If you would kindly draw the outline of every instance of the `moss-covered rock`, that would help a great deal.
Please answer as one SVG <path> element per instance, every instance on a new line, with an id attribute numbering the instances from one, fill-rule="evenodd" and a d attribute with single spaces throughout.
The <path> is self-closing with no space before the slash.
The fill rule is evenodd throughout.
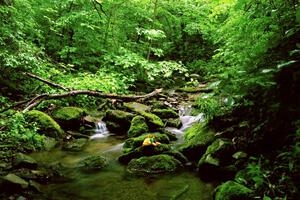
<path id="1" fill-rule="evenodd" d="M 147 175 L 152 175 L 166 173 L 174 172 L 179 169 L 183 165 L 178 160 L 171 156 L 162 154 L 160 155 L 156 155 L 148 157 L 143 157 L 136 159 L 131 160 L 128 165 L 127 170 L 128 172 L 133 174 L 136 175 L 142 175 L 140 176 Z"/>
<path id="2" fill-rule="evenodd" d="M 103 168 L 108 165 L 108 162 L 103 156 L 99 155 L 93 155 L 82 159 L 78 162 L 76 167 L 79 168 L 84 171 L 92 171 L 99 170 Z"/>
<path id="3" fill-rule="evenodd" d="M 135 115 L 131 113 L 119 110 L 108 110 L 106 113 L 104 118 L 102 120 L 106 122 L 107 127 L 109 131 L 119 135 L 124 134 L 126 134 L 130 127 L 131 123 L 131 121 Z"/>
<path id="4" fill-rule="evenodd" d="M 132 150 L 141 146 L 142 146 L 143 142 L 147 136 L 150 134 L 144 134 L 142 135 L 134 138 L 130 138 L 125 141 L 123 146 L 124 150 L 124 152 L 128 152 Z M 155 133 L 150 135 L 154 136 L 157 141 L 161 143 L 169 144 L 170 141 L 167 135 L 158 133 Z"/>
<path id="5" fill-rule="evenodd" d="M 38 132 L 47 136 L 55 138 L 61 138 L 64 136 L 64 132 L 61 128 L 59 124 L 47 114 L 43 112 L 36 110 L 32 110 L 26 113 L 26 119 L 31 122 L 35 122 L 37 125 L 39 129 Z"/>
<path id="6" fill-rule="evenodd" d="M 199 123 L 197 123 L 187 130 L 184 136 L 185 136 L 185 143 L 179 147 L 179 151 L 183 153 L 188 159 L 194 161 L 198 161 L 202 156 L 205 152 L 207 148 L 214 140 L 215 136 L 214 132 L 207 128 L 205 124 Z"/>
<path id="7" fill-rule="evenodd" d="M 156 115 L 152 113 L 146 112 L 139 112 L 140 116 L 141 115 L 145 118 L 150 129 L 151 130 L 158 130 L 156 129 L 164 127 L 164 124 L 160 117 L 159 117 Z"/>
<path id="8" fill-rule="evenodd" d="M 165 144 L 161 144 L 157 146 L 141 146 L 137 148 L 133 149 L 132 149 L 119 157 L 118 159 L 120 163 L 126 164 L 130 162 L 131 160 L 135 158 L 139 158 L 143 156 L 149 156 L 161 154 L 165 152 L 170 151 L 171 149 L 170 145 Z"/>
<path id="9" fill-rule="evenodd" d="M 14 174 L 9 174 L 1 178 L 2 180 L 1 189 L 4 189 L 4 191 L 10 190 L 14 191 L 14 192 L 19 190 L 22 189 L 28 188 L 29 184 L 28 182 L 18 176 Z"/>
<path id="10" fill-rule="evenodd" d="M 13 166 L 16 168 L 21 168 L 36 169 L 38 164 L 36 163 L 38 162 L 31 157 L 22 153 L 17 153 L 15 156 L 15 157 L 13 161 Z"/>
<path id="11" fill-rule="evenodd" d="M 228 181 L 217 187 L 215 196 L 215 200 L 248 200 L 253 199 L 253 190 L 250 189 L 246 187 L 245 186 L 233 181 Z"/>
<path id="12" fill-rule="evenodd" d="M 169 108 L 170 109 L 154 109 L 152 112 L 152 113 L 157 115 L 158 116 L 163 119 L 174 118 L 179 118 L 179 114 L 173 110 Z"/>
<path id="13" fill-rule="evenodd" d="M 158 130 L 160 131 L 159 132 L 168 136 L 171 142 L 172 141 L 176 141 L 178 139 L 176 135 L 177 134 L 172 133 L 170 130 L 163 128 Z"/>
<path id="14" fill-rule="evenodd" d="M 164 119 L 164 121 L 167 127 L 174 127 L 179 129 L 182 125 L 182 123 L 180 119 L 181 118 L 171 118 L 167 119 Z"/>
<path id="15" fill-rule="evenodd" d="M 146 105 L 140 103 L 134 102 L 126 102 L 128 103 L 124 103 L 123 105 L 127 110 L 132 111 L 136 113 L 142 112 L 145 111 L 149 111 L 150 109 L 150 107 Z"/>
<path id="16" fill-rule="evenodd" d="M 140 116 L 137 116 L 132 119 L 130 128 L 128 132 L 128 137 L 136 137 L 142 135 L 144 133 L 149 132 L 149 129 L 144 117 Z"/>
<path id="17" fill-rule="evenodd" d="M 86 115 L 86 111 L 84 109 L 76 107 L 65 107 L 55 110 L 52 114 L 52 115 L 56 121 L 60 124 L 63 129 L 68 130 L 77 130 L 80 128 L 83 117 Z"/>
<path id="18" fill-rule="evenodd" d="M 199 161 L 198 164 L 199 171 L 200 175 L 204 178 L 212 179 L 220 177 L 230 177 L 232 173 L 231 168 L 227 168 L 227 165 L 229 165 L 233 158 L 232 157 L 233 149 L 231 141 L 227 139 L 217 139 L 209 146 L 208 147 L 205 153 Z M 211 173 L 214 176 L 210 176 Z"/>

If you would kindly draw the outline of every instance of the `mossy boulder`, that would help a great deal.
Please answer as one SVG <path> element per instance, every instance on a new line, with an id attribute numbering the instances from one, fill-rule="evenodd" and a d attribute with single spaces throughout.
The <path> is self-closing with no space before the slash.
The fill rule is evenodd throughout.
<path id="1" fill-rule="evenodd" d="M 133 149 L 132 149 L 119 157 L 118 159 L 120 163 L 126 164 L 130 162 L 131 160 L 135 158 L 139 158 L 143 156 L 149 156 L 161 154 L 165 152 L 167 152 L 171 150 L 171 149 L 170 145 L 166 144 L 161 144 L 157 146 L 141 146 L 137 148 Z"/>
<path id="2" fill-rule="evenodd" d="M 173 110 L 171 109 L 154 109 L 152 112 L 152 113 L 157 115 L 158 116 L 163 119 L 174 118 L 179 118 L 179 114 Z"/>
<path id="3" fill-rule="evenodd" d="M 156 129 L 164 127 L 164 124 L 160 117 L 159 117 L 156 115 L 152 113 L 146 112 L 139 112 L 139 114 L 143 116 L 145 118 L 150 130 L 158 130 Z"/>
<path id="4" fill-rule="evenodd" d="M 142 146 L 143 142 L 147 136 L 150 134 L 144 134 L 142 135 L 134 138 L 130 138 L 125 141 L 123 146 L 124 150 L 124 152 L 128 152 L 132 150 L 141 146 Z M 155 138 L 158 142 L 166 144 L 169 144 L 170 141 L 167 135 L 158 133 L 153 133 L 152 136 L 155 136 Z"/>
<path id="5" fill-rule="evenodd" d="M 144 117 L 140 116 L 136 116 L 132 119 L 131 124 L 131 125 L 128 132 L 128 137 L 136 137 L 142 135 L 144 133 L 149 132 L 149 129 Z"/>
<path id="6" fill-rule="evenodd" d="M 47 136 L 55 138 L 60 138 L 64 137 L 64 132 L 61 128 L 59 124 L 52 118 L 47 114 L 43 112 L 36 110 L 32 110 L 26 113 L 26 119 L 31 122 L 35 122 L 37 125 L 39 129 L 38 132 Z"/>
<path id="7" fill-rule="evenodd" d="M 234 151 L 232 144 L 232 142 L 228 139 L 224 139 L 218 138 L 220 139 L 215 140 L 207 149 L 205 153 L 199 161 L 198 163 L 199 173 L 204 176 L 204 178 L 212 178 L 216 177 L 217 178 L 221 176 L 225 177 L 230 176 L 230 168 L 226 168 L 227 165 L 229 165 L 233 158 L 232 159 L 232 154 Z M 212 174 L 215 176 L 208 177 L 211 176 L 208 174 Z"/>
<path id="8" fill-rule="evenodd" d="M 156 155 L 148 157 L 143 157 L 136 159 L 131 160 L 128 165 L 127 170 L 131 174 L 144 176 L 145 175 L 152 175 L 165 173 L 169 173 L 177 171 L 178 169 L 182 167 L 182 165 L 180 161 L 171 156 L 163 154 L 159 155 Z"/>
<path id="9" fill-rule="evenodd" d="M 1 178 L 0 184 L 2 190 L 3 188 L 3 191 L 13 191 L 15 192 L 22 189 L 28 188 L 29 184 L 27 181 L 18 176 L 14 174 L 11 173 Z"/>
<path id="10" fill-rule="evenodd" d="M 199 161 L 199 160 L 206 151 L 207 147 L 214 141 L 215 137 L 215 133 L 209 129 L 207 128 L 205 124 L 197 123 L 187 130 L 184 136 L 185 138 L 185 143 L 179 147 L 179 151 L 183 153 L 189 160 L 195 161 Z"/>
<path id="11" fill-rule="evenodd" d="M 17 153 L 15 156 L 14 161 L 13 159 L 13 164 L 14 168 L 21 168 L 36 169 L 38 165 L 36 160 L 35 160 L 31 157 L 22 153 Z"/>
<path id="12" fill-rule="evenodd" d="M 170 119 L 165 119 L 163 120 L 165 123 L 167 127 L 174 127 L 179 129 L 182 125 L 182 123 L 180 119 L 181 118 L 168 118 Z"/>
<path id="13" fill-rule="evenodd" d="M 76 167 L 79 168 L 84 171 L 97 171 L 103 168 L 108 165 L 108 162 L 103 156 L 99 155 L 93 155 L 82 159 L 78 162 Z"/>
<path id="14" fill-rule="evenodd" d="M 52 114 L 52 115 L 56 121 L 60 124 L 63 129 L 68 130 L 78 130 L 82 124 L 83 118 L 86 114 L 86 112 L 84 109 L 76 107 L 65 107 L 55 110 Z"/>
<path id="15" fill-rule="evenodd" d="M 171 142 L 172 141 L 176 141 L 178 139 L 176 135 L 176 134 L 173 133 L 169 130 L 165 128 L 161 128 L 163 129 L 159 129 L 159 132 L 168 136 Z"/>
<path id="16" fill-rule="evenodd" d="M 249 200 L 253 199 L 253 194 L 254 194 L 253 190 L 252 190 L 241 184 L 233 181 L 228 181 L 217 187 L 215 195 L 215 200 L 241 200 L 241 199 L 245 200 Z"/>
<path id="17" fill-rule="evenodd" d="M 135 115 L 131 113 L 119 110 L 108 110 L 102 120 L 106 122 L 107 127 L 110 132 L 120 135 L 122 134 L 126 134 L 130 127 L 131 123 L 131 121 Z"/>
<path id="18" fill-rule="evenodd" d="M 124 103 L 123 105 L 127 110 L 137 113 L 145 111 L 149 111 L 150 109 L 150 107 L 146 105 L 140 103 L 134 102 L 126 102 L 128 103 Z"/>

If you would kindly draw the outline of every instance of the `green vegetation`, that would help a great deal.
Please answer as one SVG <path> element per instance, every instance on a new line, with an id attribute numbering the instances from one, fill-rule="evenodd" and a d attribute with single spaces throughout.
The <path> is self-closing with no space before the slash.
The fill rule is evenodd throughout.
<path id="1" fill-rule="evenodd" d="M 142 135 L 143 133 L 147 133 L 149 130 L 148 126 L 145 121 L 145 118 L 141 116 L 137 116 L 132 119 L 130 129 L 128 131 L 128 137 L 136 137 Z"/>
<path id="2" fill-rule="evenodd" d="M 110 131 L 118 135 L 136 136 L 148 130 L 141 117 L 133 118 L 138 114 L 144 117 L 150 131 L 158 131 L 167 125 L 180 127 L 180 122 L 166 118 L 178 118 L 178 114 L 168 108 L 175 107 L 186 101 L 194 101 L 192 114 L 204 113 L 207 122 L 194 124 L 185 134 L 185 143 L 178 148 L 194 165 L 206 157 L 205 152 L 211 150 L 221 138 L 231 142 L 235 152 L 245 152 L 245 157 L 232 159 L 225 164 L 219 163 L 221 168 L 234 166 L 234 175 L 227 178 L 236 181 L 223 184 L 215 199 L 232 199 L 236 197 L 225 197 L 234 188 L 246 192 L 238 183 L 250 189 L 256 199 L 297 199 L 300 193 L 299 184 L 300 163 L 299 159 L 300 131 L 300 71 L 299 67 L 300 55 L 300 3 L 295 0 L 180 0 L 176 1 L 158 0 L 50 0 L 0 0 L 0 151 L 8 154 L 43 149 L 46 135 L 57 139 L 69 139 L 74 137 L 63 133 L 67 130 L 80 130 L 86 111 L 107 113 L 103 119 Z M 158 88 L 168 89 L 153 98 L 148 98 L 132 104 L 127 102 L 131 98 L 119 99 L 110 93 L 121 95 L 142 95 Z M 219 161 L 223 151 L 222 147 L 219 154 L 210 157 L 213 164 Z M 88 91 L 84 94 L 78 95 L 78 90 Z M 180 102 L 170 96 L 180 96 Z M 7 179 L 18 179 L 14 176 L 6 176 Z M 106 94 L 107 101 L 100 96 Z M 11 196 L 0 196 L 3 200 Z M 50 117 L 45 113 L 51 113 L 54 119 Z M 137 152 L 129 158 L 136 158 Z M 12 158 L 5 158 L 5 163 Z"/>

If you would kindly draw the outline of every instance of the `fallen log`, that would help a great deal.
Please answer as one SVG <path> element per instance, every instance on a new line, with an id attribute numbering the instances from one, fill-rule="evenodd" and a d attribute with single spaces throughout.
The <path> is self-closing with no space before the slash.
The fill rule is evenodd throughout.
<path id="1" fill-rule="evenodd" d="M 162 89 L 157 89 L 152 92 L 144 95 L 123 95 L 107 93 L 103 93 L 98 91 L 88 90 L 75 90 L 64 93 L 54 94 L 42 94 L 35 97 L 28 103 L 26 108 L 22 112 L 26 112 L 36 106 L 43 101 L 53 99 L 57 99 L 75 96 L 80 95 L 85 95 L 102 98 L 109 98 L 119 100 L 121 100 L 125 102 L 141 99 L 145 100 L 146 99 L 154 96 L 162 92 Z"/>

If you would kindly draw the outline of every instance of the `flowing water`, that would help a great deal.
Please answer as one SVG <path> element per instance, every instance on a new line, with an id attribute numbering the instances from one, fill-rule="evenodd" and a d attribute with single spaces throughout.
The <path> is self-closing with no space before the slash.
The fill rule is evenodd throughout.
<path id="1" fill-rule="evenodd" d="M 48 165 L 58 163 L 68 169 L 65 175 L 67 179 L 63 181 L 55 182 L 50 183 L 41 187 L 42 193 L 34 199 L 69 200 L 201 200 L 212 199 L 212 194 L 214 188 L 212 184 L 202 182 L 195 172 L 187 171 L 182 171 L 175 174 L 167 175 L 162 175 L 154 177 L 137 177 L 130 175 L 126 172 L 126 167 L 118 163 L 117 158 L 121 153 L 123 144 L 123 140 L 109 133 L 104 123 L 99 121 L 96 125 L 95 135 L 91 136 L 88 144 L 84 150 L 76 153 L 63 151 L 59 148 L 46 152 L 39 152 L 31 155 L 42 165 Z M 102 153 L 109 161 L 109 165 L 98 172 L 86 173 L 77 170 L 73 167 L 79 160 L 87 156 Z M 183 127 L 177 130 L 178 136 L 182 136 L 183 131 L 195 121 L 203 120 L 203 116 L 190 117 L 186 111 L 185 113 L 181 114 L 181 119 L 183 123 Z"/>

